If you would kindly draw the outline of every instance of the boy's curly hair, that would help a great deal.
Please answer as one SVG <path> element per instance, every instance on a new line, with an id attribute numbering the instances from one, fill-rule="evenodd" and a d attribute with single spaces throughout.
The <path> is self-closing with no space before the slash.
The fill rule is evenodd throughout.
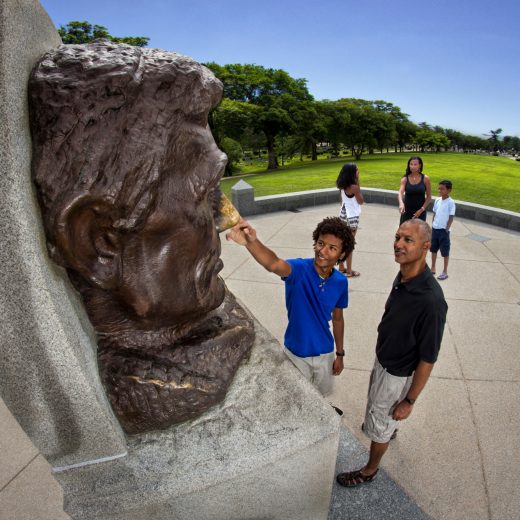
<path id="1" fill-rule="evenodd" d="M 338 217 L 327 217 L 321 221 L 313 232 L 313 240 L 315 245 L 320 235 L 324 235 L 329 234 L 334 236 L 342 241 L 342 253 L 345 253 L 344 257 L 340 258 L 338 262 L 342 261 L 354 250 L 355 244 L 355 239 L 349 227 Z"/>

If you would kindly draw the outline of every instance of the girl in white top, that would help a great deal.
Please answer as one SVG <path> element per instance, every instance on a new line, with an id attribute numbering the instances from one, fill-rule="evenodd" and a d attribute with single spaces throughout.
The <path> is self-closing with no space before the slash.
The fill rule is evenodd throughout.
<path id="1" fill-rule="evenodd" d="M 347 224 L 354 237 L 357 231 L 361 209 L 360 205 L 364 202 L 359 183 L 359 171 L 355 163 L 346 163 L 342 168 L 337 179 L 336 184 L 341 194 L 341 208 L 339 217 Z M 352 260 L 353 252 L 346 258 L 346 270 L 343 262 L 339 262 L 339 270 L 348 277 L 358 277 L 360 273 L 352 269 Z"/>

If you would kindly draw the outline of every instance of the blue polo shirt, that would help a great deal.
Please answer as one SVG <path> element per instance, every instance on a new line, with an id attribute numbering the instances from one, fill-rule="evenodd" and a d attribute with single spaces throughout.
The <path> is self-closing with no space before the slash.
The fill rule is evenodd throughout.
<path id="1" fill-rule="evenodd" d="M 332 274 L 325 280 L 321 279 L 315 269 L 313 258 L 302 259 L 300 258 L 287 260 L 292 270 L 290 276 L 281 279 L 285 282 L 286 304 L 288 316 L 288 323 L 284 339 L 285 346 L 295 355 L 301 357 L 310 357 L 332 352 L 334 348 L 334 339 L 329 328 L 329 324 L 334 308 L 346 308 L 348 304 L 348 279 L 334 268 Z"/>

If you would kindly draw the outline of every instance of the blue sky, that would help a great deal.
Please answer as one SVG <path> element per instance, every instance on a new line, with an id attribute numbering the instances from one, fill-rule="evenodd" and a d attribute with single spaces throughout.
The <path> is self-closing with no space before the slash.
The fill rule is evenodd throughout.
<path id="1" fill-rule="evenodd" d="M 381 99 L 394 103 L 414 121 L 451 128 L 475 135 L 482 135 L 492 129 L 503 128 L 503 135 L 520 135 L 520 2 L 509 0 L 413 0 L 264 0 L 257 2 L 234 0 L 40 0 L 56 26 L 75 20 L 86 20 L 94 24 L 105 25 L 114 36 L 148 36 L 150 46 L 179 52 L 190 56 L 201 62 L 212 61 L 219 63 L 253 63 L 267 67 L 282 68 L 294 77 L 307 79 L 310 92 L 317 99 L 338 99 L 344 97 L 355 97 L 371 100 Z"/>

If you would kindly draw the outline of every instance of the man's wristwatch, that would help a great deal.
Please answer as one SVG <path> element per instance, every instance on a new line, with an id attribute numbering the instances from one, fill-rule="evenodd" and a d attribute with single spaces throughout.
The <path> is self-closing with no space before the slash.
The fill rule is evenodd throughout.
<path id="1" fill-rule="evenodd" d="M 414 404 L 416 401 L 416 399 L 410 399 L 412 398 L 405 397 L 404 400 L 405 401 L 411 405 L 415 405 Z"/>
<path id="2" fill-rule="evenodd" d="M 340 352 L 336 351 L 336 355 L 340 357 L 344 357 L 345 356 L 345 352 Z"/>

